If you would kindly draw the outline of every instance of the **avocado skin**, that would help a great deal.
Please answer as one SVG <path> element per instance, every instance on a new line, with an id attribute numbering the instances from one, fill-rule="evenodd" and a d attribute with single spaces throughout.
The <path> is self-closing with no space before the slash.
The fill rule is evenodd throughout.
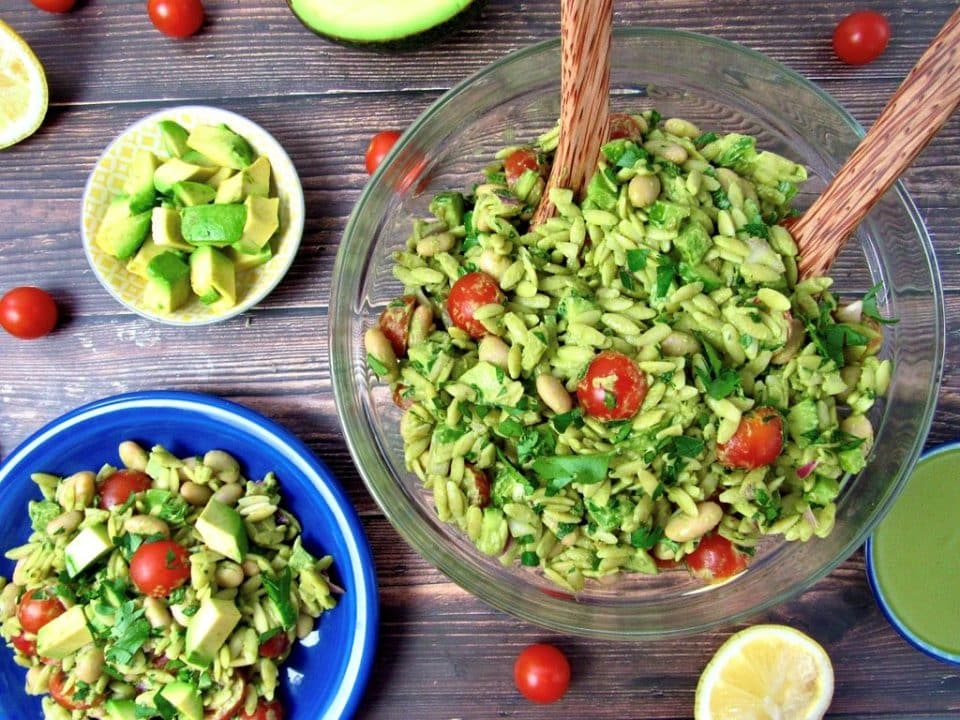
<path id="1" fill-rule="evenodd" d="M 423 31 L 391 40 L 367 41 L 342 37 L 326 33 L 312 26 L 293 10 L 291 1 L 287 0 L 288 6 L 301 23 L 315 34 L 329 41 L 342 46 L 382 53 L 413 52 L 421 49 L 426 45 L 440 40 L 453 34 L 464 25 L 480 17 L 485 0 L 474 0 L 470 5 L 447 21 Z"/>

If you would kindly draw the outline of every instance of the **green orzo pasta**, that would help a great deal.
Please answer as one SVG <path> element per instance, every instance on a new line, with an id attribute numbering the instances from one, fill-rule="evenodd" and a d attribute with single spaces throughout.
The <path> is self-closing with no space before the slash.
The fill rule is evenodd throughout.
<path id="1" fill-rule="evenodd" d="M 540 199 L 558 135 L 554 128 L 532 147 L 505 148 L 471 192 L 444 191 L 433 198 L 430 218 L 416 220 L 404 250 L 395 254 L 394 274 L 405 290 L 365 335 L 369 367 L 389 382 L 405 410 L 401 424 L 406 466 L 424 482 L 441 520 L 456 524 L 486 553 L 536 569 L 567 589 L 578 591 L 589 578 L 658 572 L 657 560 L 685 560 L 707 536 L 747 553 L 767 534 L 802 541 L 831 532 L 837 498 L 846 475 L 862 470 L 874 436 L 867 412 L 890 383 L 891 362 L 877 358 L 882 336 L 875 289 L 857 302 L 839 305 L 828 277 L 798 279 L 796 246 L 789 230 L 790 202 L 807 173 L 799 164 L 759 148 L 748 135 L 703 132 L 691 122 L 647 111 L 626 119 L 635 132 L 607 143 L 581 203 L 564 189 L 551 192 L 557 214 L 534 228 L 529 221 Z"/>

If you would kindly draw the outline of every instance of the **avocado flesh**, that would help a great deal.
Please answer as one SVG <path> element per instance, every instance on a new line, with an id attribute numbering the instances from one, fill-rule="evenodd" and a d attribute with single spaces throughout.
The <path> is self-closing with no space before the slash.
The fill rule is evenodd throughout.
<path id="1" fill-rule="evenodd" d="M 356 0 L 346 3 L 341 0 L 287 0 L 291 10 L 306 26 L 318 34 L 335 41 L 361 45 L 386 45 L 402 43 L 434 29 L 439 29 L 447 23 L 466 14 L 467 10 L 477 9 L 480 4 L 479 0 L 411 0 L 404 2 L 393 0 Z"/>
<path id="2" fill-rule="evenodd" d="M 161 313 L 170 313 L 182 306 L 188 301 L 190 293 L 190 271 L 189 266 L 176 251 L 165 251 L 150 259 L 146 267 L 147 281 L 144 291 L 144 302 L 150 308 Z"/>
<path id="3" fill-rule="evenodd" d="M 129 195 L 119 195 L 111 201 L 100 225 L 97 229 L 94 239 L 95 244 L 103 251 L 123 261 L 134 255 L 149 234 L 151 222 L 151 211 L 135 213 L 131 209 Z"/>
<path id="4" fill-rule="evenodd" d="M 177 711 L 178 716 L 187 720 L 203 720 L 203 705 L 198 689 L 184 681 L 173 681 L 163 686 L 158 693 L 165 700 Z"/>
<path id="5" fill-rule="evenodd" d="M 37 653 L 42 657 L 54 659 L 61 659 L 70 655 L 80 648 L 89 643 L 93 642 L 93 636 L 88 626 L 83 605 L 75 605 L 40 628 L 37 634 Z"/>
<path id="6" fill-rule="evenodd" d="M 199 608 L 190 620 L 185 637 L 185 658 L 188 663 L 202 667 L 209 666 L 240 620 L 241 614 L 231 600 L 210 597 L 202 600 Z"/>
<path id="7" fill-rule="evenodd" d="M 197 519 L 195 527 L 205 545 L 211 549 L 238 563 L 242 563 L 248 550 L 248 537 L 242 516 L 231 507 L 219 502 L 215 499 L 211 499 Z"/>

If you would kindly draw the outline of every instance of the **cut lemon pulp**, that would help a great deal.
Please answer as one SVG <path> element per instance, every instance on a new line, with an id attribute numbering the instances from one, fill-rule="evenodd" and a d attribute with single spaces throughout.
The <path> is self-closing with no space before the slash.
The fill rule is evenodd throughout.
<path id="1" fill-rule="evenodd" d="M 817 720 L 825 714 L 832 699 L 834 680 L 832 664 L 823 647 L 810 637 L 790 627 L 781 625 L 756 625 L 734 634 L 719 648 L 702 673 L 696 690 L 695 703 L 695 720 Z"/>
<path id="2" fill-rule="evenodd" d="M 48 93 L 45 73 L 39 60 L 24 40 L 8 25 L 0 19 L 0 149 L 13 145 L 34 133 L 40 126 L 46 114 L 48 103 Z"/>

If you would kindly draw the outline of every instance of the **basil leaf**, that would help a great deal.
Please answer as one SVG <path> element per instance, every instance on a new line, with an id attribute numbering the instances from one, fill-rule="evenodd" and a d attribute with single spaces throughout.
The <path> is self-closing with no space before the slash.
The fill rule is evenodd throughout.
<path id="1" fill-rule="evenodd" d="M 644 269 L 650 252 L 648 249 L 634 249 L 626 251 L 626 255 L 627 265 L 630 272 L 637 272 Z"/>
<path id="2" fill-rule="evenodd" d="M 532 465 L 532 469 L 544 480 L 566 480 L 566 484 L 573 481 L 584 484 L 596 484 L 606 478 L 610 459 L 609 454 L 593 454 L 589 455 L 551 456 L 538 458 Z"/>
<path id="3" fill-rule="evenodd" d="M 630 544 L 635 548 L 648 550 L 654 547 L 660 540 L 663 536 L 663 529 L 660 527 L 648 528 L 641 526 L 632 532 L 630 536 Z"/>
<path id="4" fill-rule="evenodd" d="M 665 297 L 674 278 L 677 270 L 677 265 L 667 257 L 661 257 L 658 263 L 656 285 L 656 290 L 655 297 L 660 298 Z"/>

